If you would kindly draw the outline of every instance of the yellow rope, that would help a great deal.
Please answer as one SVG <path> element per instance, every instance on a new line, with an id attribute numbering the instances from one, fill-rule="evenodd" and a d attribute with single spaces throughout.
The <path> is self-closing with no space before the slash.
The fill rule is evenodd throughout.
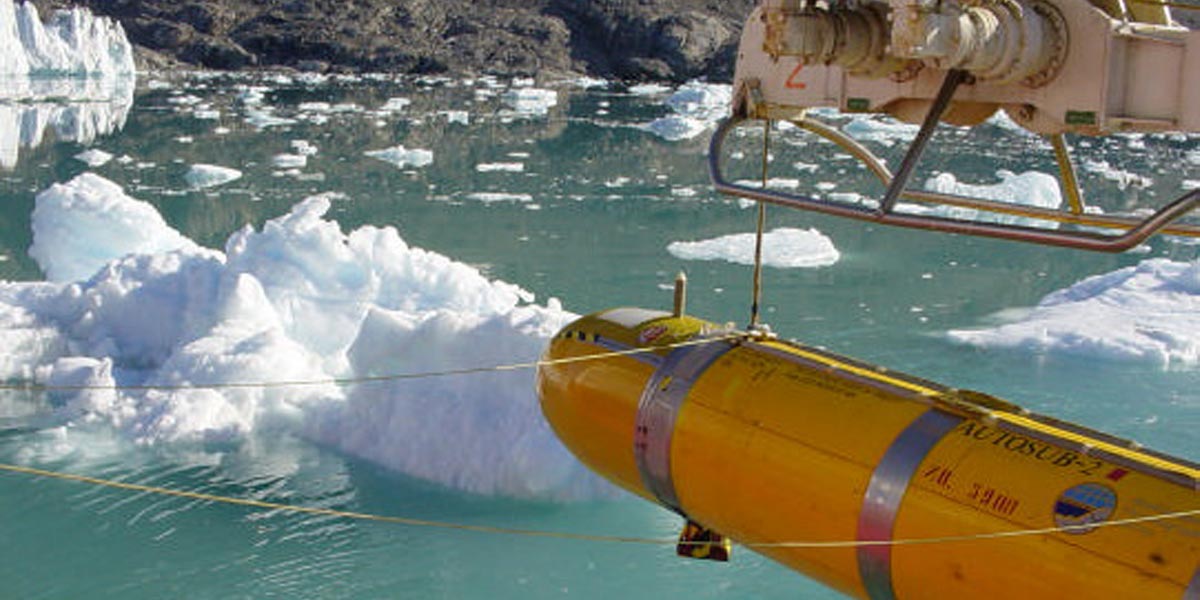
<path id="1" fill-rule="evenodd" d="M 492 372 L 503 372 L 617 357 L 656 352 L 660 350 L 705 344 L 742 338 L 745 334 L 733 334 L 695 339 L 670 344 L 633 348 L 565 358 L 479 367 L 474 367 L 414 373 L 405 373 L 345 378 L 333 378 L 306 380 L 286 380 L 255 382 L 215 382 L 203 383 L 126 385 L 112 384 L 48 385 L 29 382 L 13 383 L 0 383 L 0 390 L 13 390 L 47 392 L 52 391 L 117 390 L 123 391 L 248 388 L 266 388 L 329 385 L 341 386 L 364 383 L 441 377 Z"/>
<path id="2" fill-rule="evenodd" d="M 137 484 L 8 464 L 0 463 L 0 471 L 88 484 L 103 487 L 262 509 L 337 517 L 350 519 L 481 533 L 570 540 L 651 545 L 674 545 L 678 544 L 705 545 L 715 543 L 706 541 L 682 542 L 676 539 L 650 538 L 631 536 L 601 535 L 468 524 L 356 512 L 314 507 L 308 507 Z M 897 546 L 976 541 L 1058 533 L 1082 532 L 1098 528 L 1112 527 L 1200 516 L 1200 509 L 1189 510 L 1113 520 L 1087 525 L 1015 530 L 951 536 L 881 540 L 752 542 L 740 544 L 749 548 L 779 548 L 840 549 L 870 546 Z"/>

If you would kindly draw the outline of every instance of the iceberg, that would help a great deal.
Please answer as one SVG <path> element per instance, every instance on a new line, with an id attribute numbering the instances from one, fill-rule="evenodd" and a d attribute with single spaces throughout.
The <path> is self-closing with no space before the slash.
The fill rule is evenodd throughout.
<path id="1" fill-rule="evenodd" d="M 778 228 L 763 234 L 763 265 L 779 268 L 812 268 L 833 265 L 839 260 L 840 254 L 828 237 L 815 229 Z M 666 248 L 671 255 L 684 260 L 722 260 L 737 264 L 754 265 L 755 237 L 754 233 L 742 233 L 693 242 L 675 241 Z"/>
<path id="2" fill-rule="evenodd" d="M 1047 296 L 1031 309 L 1018 316 L 1002 315 L 1003 323 L 992 327 L 950 330 L 947 335 L 953 341 L 985 348 L 1017 348 L 1095 358 L 1192 367 L 1200 364 L 1200 261 L 1181 262 L 1157 258 L 1105 274 L 1093 276 Z"/>
<path id="3" fill-rule="evenodd" d="M 83 439 L 98 428 L 145 445 L 249 442 L 257 435 L 293 434 L 406 474 L 475 493 L 559 500 L 613 496 L 617 491 L 572 458 L 539 415 L 532 370 L 510 370 L 450 376 L 408 377 L 403 375 L 535 361 L 551 336 L 575 317 L 553 299 L 540 306 L 522 287 L 485 277 L 476 269 L 442 255 L 409 246 L 395 228 L 366 226 L 347 232 L 325 216 L 334 200 L 330 195 L 311 196 L 258 229 L 248 226 L 232 234 L 221 251 L 199 247 L 174 231 L 151 208 L 95 174 L 85 174 L 38 195 L 34 231 L 91 231 L 75 244 L 34 254 L 44 271 L 63 275 L 50 282 L 0 282 L 0 377 L 30 379 L 49 385 L 143 386 L 135 389 L 57 390 L 47 418 L 60 420 L 64 443 Z M 132 226 L 144 232 L 141 239 L 128 235 Z"/>

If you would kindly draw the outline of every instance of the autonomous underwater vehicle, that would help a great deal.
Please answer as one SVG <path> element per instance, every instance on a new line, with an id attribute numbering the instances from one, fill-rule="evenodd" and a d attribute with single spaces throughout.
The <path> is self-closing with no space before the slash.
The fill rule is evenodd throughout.
<path id="1" fill-rule="evenodd" d="M 678 553 L 699 558 L 727 559 L 731 539 L 852 596 L 867 598 L 962 598 L 985 591 L 1021 598 L 1200 598 L 1200 464 L 1143 448 L 1139 444 L 1029 411 L 983 393 L 954 389 L 775 336 L 757 322 L 761 259 L 756 267 L 750 326 L 742 331 L 685 315 L 684 289 L 678 281 L 673 312 L 621 307 L 589 315 L 569 325 L 550 342 L 537 378 L 543 413 L 559 437 L 586 465 L 625 489 L 679 513 L 685 520 Z M 1142 0 L 939 0 L 842 1 L 764 0 L 748 19 L 739 48 L 731 116 L 713 135 L 708 166 L 717 191 L 759 202 L 760 256 L 764 204 L 769 203 L 876 223 L 1098 251 L 1124 251 L 1156 233 L 1200 237 L 1200 227 L 1186 216 L 1200 203 L 1200 189 L 1144 214 L 1105 215 L 1088 206 L 1079 189 L 1065 134 L 1098 136 L 1122 132 L 1200 132 L 1200 33 L 1173 24 L 1168 3 Z M 1002 109 L 1019 126 L 1049 138 L 1068 205 L 1060 210 L 908 189 L 908 181 L 940 122 L 975 126 Z M 880 201 L 846 201 L 767 189 L 765 133 L 763 187 L 728 182 L 722 171 L 723 141 L 741 123 L 783 120 L 829 140 L 866 164 L 887 189 Z M 863 145 L 811 115 L 817 107 L 888 115 L 922 125 L 895 174 Z M 917 210 L 899 200 L 970 211 Z"/>

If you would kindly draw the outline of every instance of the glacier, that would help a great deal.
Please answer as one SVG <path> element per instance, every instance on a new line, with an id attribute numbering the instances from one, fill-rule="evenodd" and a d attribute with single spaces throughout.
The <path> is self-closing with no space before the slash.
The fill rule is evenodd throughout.
<path id="1" fill-rule="evenodd" d="M 0 52 L 5 58 L 0 64 L 0 170 L 16 167 L 21 149 L 37 147 L 51 130 L 57 139 L 89 145 L 99 137 L 120 130 L 132 105 L 136 74 L 132 48 L 120 24 L 80 8 L 56 11 L 45 24 L 32 3 L 15 4 L 12 0 L 0 0 Z"/>

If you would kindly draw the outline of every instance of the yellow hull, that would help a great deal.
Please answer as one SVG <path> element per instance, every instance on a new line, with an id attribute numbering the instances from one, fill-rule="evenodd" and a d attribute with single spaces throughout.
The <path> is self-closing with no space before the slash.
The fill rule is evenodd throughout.
<path id="1" fill-rule="evenodd" d="M 1105 527 L 1105 522 L 1200 509 L 1197 466 L 1094 431 L 1036 415 L 982 394 L 961 392 L 797 344 L 744 336 L 596 360 L 552 363 L 539 369 L 538 383 L 543 412 L 563 442 L 586 464 L 612 481 L 848 594 L 866 598 L 964 598 L 983 591 L 1011 598 L 1200 598 L 1200 518 L 1193 517 Z M 710 334 L 716 327 L 701 320 L 638 309 L 615 309 L 579 319 L 554 338 L 545 358 L 549 361 L 648 346 L 665 346 Z M 937 543 L 868 544 L 838 547 L 789 547 L 779 542 L 846 541 L 880 542 L 951 537 Z M 1034 535 L 986 537 L 994 533 L 1059 527 L 1071 529 Z"/>

